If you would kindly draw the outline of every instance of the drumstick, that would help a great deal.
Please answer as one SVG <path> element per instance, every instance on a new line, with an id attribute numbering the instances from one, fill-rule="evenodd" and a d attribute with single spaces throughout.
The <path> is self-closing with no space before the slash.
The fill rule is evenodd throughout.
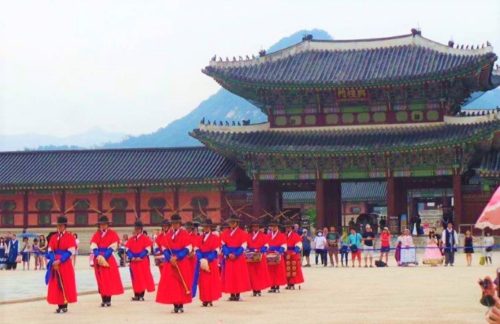
<path id="1" fill-rule="evenodd" d="M 181 271 L 179 267 L 178 268 L 177 260 L 174 264 L 175 267 L 178 273 L 185 290 L 187 295 L 191 293 L 190 292 L 185 281 Z M 173 256 L 172 250 L 171 250 L 169 246 L 167 246 L 168 249 L 171 255 Z"/>

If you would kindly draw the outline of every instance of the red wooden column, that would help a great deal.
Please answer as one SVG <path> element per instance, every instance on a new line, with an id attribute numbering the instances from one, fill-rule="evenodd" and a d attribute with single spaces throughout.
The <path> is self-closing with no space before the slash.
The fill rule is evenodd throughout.
<path id="1" fill-rule="evenodd" d="M 332 218 L 328 225 L 333 225 L 337 227 L 337 229 L 341 234 L 342 224 L 342 199 L 341 180 L 333 180 L 329 183 L 331 183 L 331 196 L 326 197 L 327 201 L 331 199 L 331 214 Z"/>
<path id="2" fill-rule="evenodd" d="M 23 195 L 23 222 L 24 226 L 22 227 L 26 228 L 28 227 L 29 219 L 29 192 L 30 191 L 26 190 Z"/>
<path id="3" fill-rule="evenodd" d="M 256 179 L 253 179 L 252 185 L 253 199 L 253 207 L 252 205 L 253 211 L 253 215 L 256 217 L 261 215 L 262 213 L 262 200 L 261 202 L 262 189 L 261 185 L 260 180 Z"/>
<path id="4" fill-rule="evenodd" d="M 222 186 L 220 189 L 220 219 L 216 221 L 218 222 L 223 219 L 226 219 L 229 215 L 230 208 L 227 202 L 227 197 L 226 192 Z"/>
<path id="5" fill-rule="evenodd" d="M 175 187 L 173 193 L 173 212 L 177 212 L 179 208 L 179 188 L 177 187 Z"/>
<path id="6" fill-rule="evenodd" d="M 141 218 L 141 188 L 139 187 L 138 186 L 135 190 L 135 202 L 136 218 Z"/>
<path id="7" fill-rule="evenodd" d="M 325 213 L 325 187 L 324 180 L 322 179 L 317 179 L 316 182 L 316 228 L 319 229 L 323 228 L 325 225 L 326 216 Z"/>
<path id="8" fill-rule="evenodd" d="M 461 176 L 460 172 L 459 170 L 455 170 L 453 176 L 453 186 L 454 204 L 453 208 L 454 214 L 454 227 L 458 230 L 461 223 L 463 211 L 462 195 Z"/>
<path id="9" fill-rule="evenodd" d="M 392 216 L 397 216 L 396 197 L 396 187 L 395 180 L 391 173 L 390 173 L 387 179 L 387 214 L 389 220 Z"/>

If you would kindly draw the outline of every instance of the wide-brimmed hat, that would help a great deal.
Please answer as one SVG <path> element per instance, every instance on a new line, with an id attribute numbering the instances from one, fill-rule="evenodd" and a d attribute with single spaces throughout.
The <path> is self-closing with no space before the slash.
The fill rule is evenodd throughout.
<path id="1" fill-rule="evenodd" d="M 68 221 L 66 216 L 62 215 L 60 216 L 58 216 L 57 219 L 56 224 L 59 225 L 67 225 Z"/>
<path id="2" fill-rule="evenodd" d="M 105 215 L 101 215 L 103 216 L 100 216 L 98 220 L 98 224 L 109 224 L 110 222 L 109 218 Z"/>
<path id="3" fill-rule="evenodd" d="M 134 227 L 137 228 L 143 228 L 144 226 L 142 221 L 140 220 L 136 220 L 134 224 Z"/>
<path id="4" fill-rule="evenodd" d="M 238 222 L 238 223 L 240 222 L 240 218 L 237 215 L 233 214 L 227 219 L 228 224 L 230 222 Z"/>
<path id="5" fill-rule="evenodd" d="M 276 219 L 272 219 L 268 222 L 268 226 L 278 226 L 279 224 L 279 223 Z"/>
<path id="6" fill-rule="evenodd" d="M 164 219 L 161 223 L 162 226 L 170 226 L 170 220 L 166 219 Z"/>
<path id="7" fill-rule="evenodd" d="M 180 215 L 176 214 L 173 214 L 171 217 L 171 218 L 170 222 L 173 223 L 182 223 L 182 217 L 181 219 Z"/>
<path id="8" fill-rule="evenodd" d="M 192 228 L 193 226 L 193 222 L 189 221 L 185 223 L 184 226 L 184 227 L 188 228 Z"/>
<path id="9" fill-rule="evenodd" d="M 203 221 L 202 221 L 200 225 L 203 227 L 209 226 L 213 226 L 213 223 L 211 219 L 208 218 L 206 219 Z"/>
<path id="10" fill-rule="evenodd" d="M 293 222 L 289 221 L 285 221 L 283 224 L 283 225 L 286 229 L 288 227 L 292 227 L 294 226 Z"/>

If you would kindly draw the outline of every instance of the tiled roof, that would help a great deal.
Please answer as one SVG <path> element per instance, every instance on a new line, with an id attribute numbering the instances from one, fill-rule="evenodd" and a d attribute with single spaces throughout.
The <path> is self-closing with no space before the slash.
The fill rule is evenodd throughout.
<path id="1" fill-rule="evenodd" d="M 387 192 L 386 182 L 345 182 L 341 184 L 342 196 L 342 201 L 385 201 Z M 290 203 L 296 202 L 307 203 L 314 203 L 316 195 L 315 191 L 299 191 L 295 192 L 284 192 L 283 197 L 284 201 Z"/>
<path id="2" fill-rule="evenodd" d="M 444 79 L 454 76 L 471 74 L 490 66 L 497 58 L 491 46 L 473 49 L 453 48 L 424 38 L 418 34 L 400 36 L 382 39 L 343 41 L 328 41 L 306 40 L 284 50 L 252 59 L 237 61 L 213 61 L 202 71 L 220 82 L 240 82 L 262 86 L 324 86 L 339 87 L 385 85 L 408 81 L 412 83 Z M 486 79 L 487 84 L 482 84 L 482 88 L 492 88 L 491 68 L 487 68 L 488 77 Z"/>
<path id="3" fill-rule="evenodd" d="M 482 159 L 481 163 L 478 169 L 480 175 L 486 177 L 500 177 L 500 151 L 493 150 L 484 155 Z"/>
<path id="4" fill-rule="evenodd" d="M 422 125 L 399 126 L 368 128 L 348 128 L 332 127 L 318 128 L 311 130 L 305 129 L 292 129 L 282 130 L 272 129 L 244 132 L 217 131 L 215 127 L 211 130 L 197 129 L 190 134 L 212 149 L 226 150 L 234 152 L 253 153 L 318 154 L 335 155 L 349 153 L 361 153 L 377 151 L 392 151 L 412 149 L 427 148 L 438 146 L 475 142 L 492 137 L 494 133 L 500 131 L 500 120 L 491 120 L 493 121 L 470 124 L 454 124 L 438 123 Z"/>
<path id="5" fill-rule="evenodd" d="M 178 184 L 211 183 L 221 183 L 227 181 L 231 176 L 235 167 L 233 163 L 225 158 L 203 147 L 196 148 L 150 149 L 121 149 L 99 150 L 53 151 L 8 152 L 0 153 L 0 188 L 6 189 L 29 188 L 45 188 L 83 186 L 138 185 L 138 186 Z"/>

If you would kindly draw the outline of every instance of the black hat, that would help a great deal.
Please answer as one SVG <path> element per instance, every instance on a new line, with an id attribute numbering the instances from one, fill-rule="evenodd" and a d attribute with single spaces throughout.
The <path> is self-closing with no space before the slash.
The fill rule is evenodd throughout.
<path id="1" fill-rule="evenodd" d="M 250 223 L 251 226 L 255 226 L 254 225 L 260 226 L 260 223 L 258 219 L 252 219 Z"/>
<path id="2" fill-rule="evenodd" d="M 268 224 L 270 226 L 278 226 L 279 224 L 279 222 L 275 219 L 271 219 Z"/>
<path id="3" fill-rule="evenodd" d="M 64 215 L 57 217 L 57 223 L 55 224 L 60 225 L 67 225 L 68 222 L 67 217 L 64 216 Z"/>
<path id="4" fill-rule="evenodd" d="M 227 219 L 227 222 L 240 222 L 240 218 L 237 215 L 233 214 Z"/>
<path id="5" fill-rule="evenodd" d="M 212 220 L 207 218 L 206 220 L 205 218 L 205 220 L 201 222 L 201 226 L 205 227 L 206 226 L 212 226 L 213 224 Z"/>
<path id="6" fill-rule="evenodd" d="M 134 227 L 137 228 L 143 228 L 144 226 L 141 220 L 136 220 L 134 224 Z"/>
<path id="7" fill-rule="evenodd" d="M 193 222 L 189 221 L 187 222 L 186 222 L 184 226 L 187 228 L 192 228 L 193 226 Z"/>
<path id="8" fill-rule="evenodd" d="M 286 220 L 288 221 L 283 222 L 285 223 L 283 224 L 285 228 L 288 227 L 293 227 L 294 225 L 292 221 Z"/>
<path id="9" fill-rule="evenodd" d="M 98 224 L 109 224 L 110 222 L 108 217 L 104 215 L 100 216 L 98 220 Z"/>
<path id="10" fill-rule="evenodd" d="M 170 226 L 170 220 L 166 219 L 164 219 L 161 223 L 162 226 Z"/>
<path id="11" fill-rule="evenodd" d="M 179 214 L 173 214 L 171 217 L 171 223 L 181 223 L 182 221 L 182 220 Z"/>

